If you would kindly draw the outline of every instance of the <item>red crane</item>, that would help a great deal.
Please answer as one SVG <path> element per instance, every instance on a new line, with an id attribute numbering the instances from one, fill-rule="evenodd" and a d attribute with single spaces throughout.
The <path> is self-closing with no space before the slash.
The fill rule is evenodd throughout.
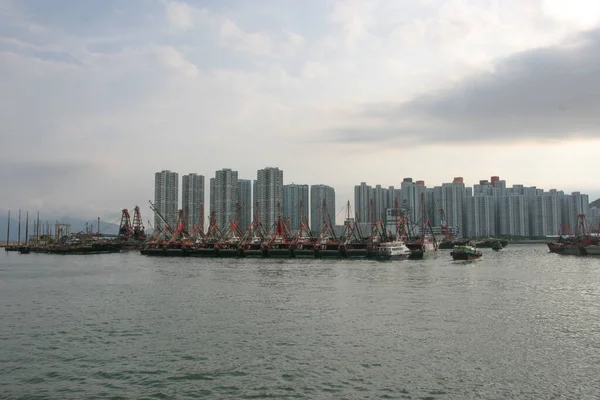
<path id="1" fill-rule="evenodd" d="M 127 209 L 123 209 L 122 212 L 122 216 L 119 228 L 119 236 L 123 238 L 129 238 L 133 236 L 133 231 L 131 223 L 131 221 L 129 213 Z"/>
<path id="2" fill-rule="evenodd" d="M 140 210 L 139 206 L 135 206 L 134 211 L 133 224 L 132 222 L 133 230 L 133 237 L 136 239 L 140 239 L 142 240 L 146 238 L 145 228 L 143 224 Z"/>

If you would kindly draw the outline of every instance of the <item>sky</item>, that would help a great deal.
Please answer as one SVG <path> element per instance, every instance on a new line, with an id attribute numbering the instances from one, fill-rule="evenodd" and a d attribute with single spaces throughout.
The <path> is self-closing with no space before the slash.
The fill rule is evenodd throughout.
<path id="1" fill-rule="evenodd" d="M 193 172 L 205 175 L 206 187 L 217 169 L 230 168 L 239 171 L 239 178 L 256 179 L 256 171 L 270 165 L 284 170 L 284 183 L 325 184 L 335 187 L 338 210 L 353 197 L 353 185 L 363 183 L 399 186 L 404 177 L 423 180 L 430 188 L 461 175 L 469 186 L 496 174 L 511 184 L 589 193 L 590 201 L 600 197 L 598 174 L 600 137 L 600 2 L 577 0 L 301 0 L 199 0 L 179 1 L 157 0 L 0 0 L 0 210 L 29 209 L 53 215 L 116 219 L 122 209 L 140 205 L 149 220 L 147 201 L 153 199 L 154 173 L 167 168 L 182 175 Z"/>

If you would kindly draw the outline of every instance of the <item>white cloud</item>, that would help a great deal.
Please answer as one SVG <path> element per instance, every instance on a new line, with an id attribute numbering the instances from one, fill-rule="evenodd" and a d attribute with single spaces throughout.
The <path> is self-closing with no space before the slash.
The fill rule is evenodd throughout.
<path id="1" fill-rule="evenodd" d="M 223 44 L 231 47 L 237 50 L 245 51 L 257 55 L 270 55 L 273 49 L 273 44 L 269 36 L 259 32 L 251 33 L 244 32 L 236 23 L 229 19 L 223 19 L 220 25 L 220 37 Z"/>
<path id="2" fill-rule="evenodd" d="M 199 72 L 198 68 L 192 63 L 185 58 L 184 54 L 177 50 L 171 47 L 162 46 L 156 48 L 157 54 L 162 61 L 167 65 L 173 68 L 179 72 L 189 77 L 194 77 L 198 76 Z"/>
<path id="3" fill-rule="evenodd" d="M 327 77 L 329 74 L 328 69 L 323 63 L 312 61 L 308 61 L 304 66 L 302 70 L 302 77 L 308 79 L 318 79 Z"/>
<path id="4" fill-rule="evenodd" d="M 184 2 L 171 1 L 166 4 L 167 17 L 171 25 L 177 28 L 184 29 L 188 29 L 194 27 L 194 19 L 197 12 L 193 7 Z"/>
<path id="5" fill-rule="evenodd" d="M 7 163 L 15 160 L 14 148 L 27 139 L 29 160 L 60 163 L 75 154 L 93 163 L 86 180 L 98 183 L 81 193 L 24 193 L 31 198 L 43 198 L 47 205 L 97 204 L 111 211 L 152 198 L 152 172 L 168 167 L 181 173 L 198 172 L 210 177 L 215 169 L 230 167 L 240 171 L 240 177 L 253 178 L 257 168 L 276 163 L 285 170 L 286 181 L 334 185 L 342 202 L 351 195 L 351 186 L 361 180 L 398 185 L 397 173 L 422 176 L 431 184 L 440 183 L 449 174 L 464 175 L 470 160 L 461 160 L 451 172 L 446 167 L 447 149 L 427 143 L 427 152 L 432 148 L 431 165 L 423 166 L 421 151 L 390 150 L 388 142 L 375 146 L 371 137 L 364 143 L 330 143 L 321 132 L 355 122 L 347 116 L 362 103 L 402 102 L 422 92 L 432 92 L 472 74 L 489 69 L 497 59 L 518 51 L 550 45 L 583 26 L 577 16 L 565 21 L 536 4 L 525 6 L 521 1 L 496 2 L 498 9 L 452 0 L 442 2 L 341 2 L 330 9 L 332 18 L 318 26 L 317 18 L 309 24 L 282 24 L 261 12 L 255 21 L 244 7 L 227 11 L 203 10 L 182 2 L 170 2 L 156 12 L 163 24 L 153 25 L 151 31 L 124 26 L 125 35 L 107 38 L 98 31 L 94 43 L 108 44 L 108 51 L 88 51 L 90 41 L 71 33 L 53 31 L 37 21 L 30 22 L 42 26 L 44 36 L 8 36 L 0 42 L 0 117 L 5 136 L 0 155 Z M 525 157 L 517 162 L 492 164 L 494 174 L 521 176 Z M 4 177 L 0 184 L 11 196 L 0 199 L 0 207 L 25 203 Z M 324 162 L 310 163 L 303 157 L 287 157 L 288 148 Z M 543 153 L 532 144 L 524 144 L 521 152 Z M 544 148 L 560 151 L 561 143 L 553 143 Z M 580 179 L 592 182 L 591 174 Z M 552 168 L 546 160 L 541 167 Z M 343 166 L 344 175 L 334 166 Z"/>

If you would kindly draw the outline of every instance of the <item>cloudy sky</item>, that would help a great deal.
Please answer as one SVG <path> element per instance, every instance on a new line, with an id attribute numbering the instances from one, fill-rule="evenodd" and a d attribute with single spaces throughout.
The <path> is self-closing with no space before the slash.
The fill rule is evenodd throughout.
<path id="1" fill-rule="evenodd" d="M 255 179 L 257 169 L 275 165 L 284 170 L 284 183 L 328 184 L 335 187 L 339 209 L 351 196 L 355 183 L 398 185 L 405 176 L 424 180 L 430 187 L 463 175 L 468 186 L 497 174 L 509 184 L 520 184 L 590 193 L 590 200 L 599 197 L 600 105 L 600 2 L 572 0 L 362 0 L 204 0 L 175 1 L 159 0 L 0 0 L 0 210 L 21 208 L 61 215 L 112 217 L 123 209 L 152 200 L 154 172 L 164 169 L 204 174 L 208 180 L 218 168 L 234 168 L 241 178 Z"/>

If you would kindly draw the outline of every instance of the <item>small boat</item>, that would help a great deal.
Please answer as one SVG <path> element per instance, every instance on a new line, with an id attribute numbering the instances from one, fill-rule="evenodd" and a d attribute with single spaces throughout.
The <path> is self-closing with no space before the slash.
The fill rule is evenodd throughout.
<path id="1" fill-rule="evenodd" d="M 444 238 L 439 244 L 438 248 L 441 249 L 452 249 L 457 245 L 465 245 L 469 243 L 471 241 L 468 239 L 458 239 Z"/>
<path id="2" fill-rule="evenodd" d="M 19 253 L 22 254 L 29 254 L 30 252 L 30 248 L 27 246 L 23 246 L 19 247 Z"/>
<path id="3" fill-rule="evenodd" d="M 496 251 L 498 251 L 502 249 L 504 247 L 500 241 L 496 241 L 492 246 L 492 249 Z"/>
<path id="4" fill-rule="evenodd" d="M 401 260 L 408 259 L 411 254 L 411 250 L 407 247 L 403 241 L 394 241 L 390 242 L 385 242 L 380 244 L 377 249 L 376 258 L 378 260 Z"/>
<path id="5" fill-rule="evenodd" d="M 451 253 L 453 260 L 471 260 L 478 259 L 482 257 L 482 252 L 472 245 L 460 245 L 454 247 Z"/>

